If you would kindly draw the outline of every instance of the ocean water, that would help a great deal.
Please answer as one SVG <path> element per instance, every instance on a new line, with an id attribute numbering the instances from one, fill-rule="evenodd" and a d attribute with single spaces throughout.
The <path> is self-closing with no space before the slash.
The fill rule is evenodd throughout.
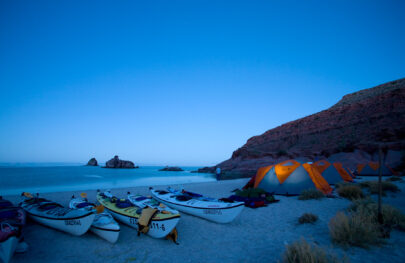
<path id="1" fill-rule="evenodd" d="M 199 167 L 181 167 L 186 171 L 182 172 L 171 172 L 157 171 L 163 167 L 153 166 L 148 166 L 135 169 L 108 169 L 99 167 L 77 166 L 24 166 L 16 165 L 14 166 L 4 166 L 0 167 L 0 195 L 9 195 L 20 194 L 24 192 L 40 193 L 53 192 L 82 190 L 103 189 L 121 188 L 137 186 L 145 186 L 171 184 L 182 184 L 186 183 L 215 181 L 215 177 L 211 174 L 190 173 Z"/>

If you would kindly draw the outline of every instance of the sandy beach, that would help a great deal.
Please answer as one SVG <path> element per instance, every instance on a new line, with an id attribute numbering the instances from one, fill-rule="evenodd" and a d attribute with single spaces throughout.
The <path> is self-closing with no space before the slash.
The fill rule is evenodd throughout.
<path id="1" fill-rule="evenodd" d="M 345 250 L 332 244 L 329 236 L 328 223 L 338 210 L 346 209 L 351 202 L 341 198 L 325 198 L 321 200 L 300 201 L 295 197 L 276 196 L 281 201 L 263 208 L 253 209 L 245 207 L 241 214 L 232 222 L 228 224 L 218 224 L 185 214 L 181 214 L 181 219 L 177 227 L 179 235 L 179 246 L 165 239 L 154 239 L 145 235 L 137 236 L 137 232 L 133 229 L 121 224 L 121 232 L 117 244 L 111 244 L 89 232 L 79 238 L 31 222 L 27 225 L 25 238 L 30 247 L 27 253 L 14 255 L 11 262 L 164 262 L 276 262 L 280 260 L 286 244 L 291 243 L 303 237 L 325 248 L 330 249 L 340 256 L 345 255 L 349 257 L 351 262 L 403 262 L 405 255 L 403 247 L 405 243 L 405 233 L 394 230 L 390 238 L 385 245 L 368 249 L 352 248 Z M 248 179 L 235 179 L 226 181 L 173 185 L 179 188 L 183 187 L 190 191 L 198 192 L 205 195 L 215 197 L 222 197 L 231 195 L 231 191 L 244 185 Z M 396 183 L 402 192 L 384 197 L 383 202 L 395 205 L 405 212 L 404 192 L 405 184 L 401 183 Z M 79 195 L 82 191 L 71 192 L 49 193 L 40 195 L 48 199 L 67 205 L 72 195 Z M 306 211 L 318 215 L 319 219 L 315 224 L 309 224 L 299 225 L 297 219 Z M 113 194 L 124 197 L 128 190 L 134 193 L 148 195 L 148 187 L 137 187 L 126 189 L 112 189 Z M 90 201 L 95 201 L 96 191 L 86 191 Z M 8 199 L 16 203 L 20 200 L 20 196 L 4 196 Z"/>

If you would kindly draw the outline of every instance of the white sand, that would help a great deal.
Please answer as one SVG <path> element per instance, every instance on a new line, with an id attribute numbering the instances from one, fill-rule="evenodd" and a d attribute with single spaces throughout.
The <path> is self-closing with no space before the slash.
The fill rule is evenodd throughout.
<path id="1" fill-rule="evenodd" d="M 277 196 L 279 203 L 271 204 L 267 207 L 255 209 L 245 208 L 240 215 L 232 222 L 228 224 L 218 224 L 195 217 L 183 214 L 177 227 L 179 234 L 179 245 L 163 239 L 154 239 L 145 235 L 138 237 L 135 230 L 122 224 L 120 237 L 117 243 L 113 245 L 90 233 L 76 237 L 33 223 L 29 223 L 26 228 L 26 240 L 31 247 L 26 254 L 15 254 L 11 262 L 153 262 L 275 262 L 280 260 L 286 244 L 303 237 L 333 251 L 339 255 L 346 254 L 352 262 L 405 262 L 405 232 L 393 231 L 391 237 L 384 246 L 368 249 L 354 248 L 346 250 L 333 246 L 330 240 L 328 228 L 328 223 L 338 210 L 345 209 L 350 202 L 341 198 L 331 199 L 301 201 L 294 197 Z M 188 190 L 201 193 L 208 196 L 219 197 L 229 196 L 233 189 L 242 187 L 248 179 L 233 180 L 216 182 L 188 184 L 183 186 Z M 80 192 L 43 193 L 42 197 L 67 205 L 73 193 L 77 196 Z M 405 204 L 404 200 L 405 184 L 397 183 L 403 192 L 384 198 L 384 202 L 393 203 L 405 211 Z M 313 224 L 297 225 L 297 218 L 305 212 L 313 213 L 319 216 L 319 221 Z M 138 187 L 129 189 L 133 193 L 148 195 L 148 187 Z M 118 196 L 125 196 L 127 189 L 115 189 L 111 191 Z M 95 191 L 87 191 L 90 202 L 95 200 Z M 21 199 L 16 196 L 4 196 L 15 203 Z M 161 185 L 156 189 L 164 189 Z M 179 188 L 184 185 L 174 185 Z"/>

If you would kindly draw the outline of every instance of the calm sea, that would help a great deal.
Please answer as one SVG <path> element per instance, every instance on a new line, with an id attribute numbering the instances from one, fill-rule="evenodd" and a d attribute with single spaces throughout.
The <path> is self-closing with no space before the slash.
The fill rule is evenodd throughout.
<path id="1" fill-rule="evenodd" d="M 163 167 L 153 166 L 148 166 L 137 169 L 107 169 L 99 167 L 75 166 L 52 166 L 40 167 L 0 166 L 0 195 L 10 195 L 19 194 L 25 191 L 35 193 L 99 189 L 121 188 L 137 186 L 144 186 L 170 184 L 182 184 L 186 183 L 215 181 L 214 175 L 206 174 L 190 173 L 195 170 L 199 167 L 181 167 L 186 171 L 182 172 L 165 172 L 157 171 Z"/>

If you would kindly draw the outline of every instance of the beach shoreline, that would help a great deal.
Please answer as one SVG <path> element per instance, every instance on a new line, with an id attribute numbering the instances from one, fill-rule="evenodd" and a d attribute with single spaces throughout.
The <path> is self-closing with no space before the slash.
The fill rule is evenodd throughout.
<path id="1" fill-rule="evenodd" d="M 338 198 L 325 198 L 321 200 L 300 201 L 295 197 L 275 196 L 281 201 L 262 208 L 254 209 L 245 207 L 241 214 L 232 222 L 227 224 L 219 224 L 182 213 L 177 228 L 179 234 L 178 245 L 164 239 L 154 239 L 145 235 L 137 236 L 137 231 L 120 223 L 121 231 L 117 244 L 111 244 L 90 233 L 77 237 L 30 222 L 26 225 L 25 240 L 31 246 L 25 254 L 15 254 L 10 262 L 145 262 L 278 262 L 287 245 L 303 237 L 341 256 L 345 255 L 350 258 L 350 262 L 380 262 L 384 261 L 399 262 L 405 258 L 405 253 L 401 246 L 405 239 L 405 233 L 394 230 L 386 245 L 369 249 L 353 248 L 345 250 L 332 244 L 330 240 L 328 229 L 328 222 L 338 211 L 347 208 L 350 204 L 349 200 Z M 175 188 L 182 188 L 216 198 L 231 196 L 232 190 L 243 187 L 249 178 L 212 182 L 177 184 L 171 186 Z M 40 196 L 60 203 L 66 207 L 72 195 L 78 196 L 81 192 L 86 192 L 90 201 L 95 202 L 96 190 L 72 191 L 40 194 Z M 404 212 L 405 208 L 404 200 L 405 184 L 397 183 L 402 191 L 394 195 L 389 195 L 383 199 L 383 203 L 393 203 Z M 111 189 L 112 193 L 120 197 L 125 197 L 128 191 L 135 194 L 149 195 L 149 186 Z M 307 212 L 317 214 L 320 219 L 314 224 L 298 225 L 298 217 Z M 17 205 L 21 199 L 20 195 L 3 196 Z M 158 185 L 156 189 L 164 189 L 167 185 Z"/>

